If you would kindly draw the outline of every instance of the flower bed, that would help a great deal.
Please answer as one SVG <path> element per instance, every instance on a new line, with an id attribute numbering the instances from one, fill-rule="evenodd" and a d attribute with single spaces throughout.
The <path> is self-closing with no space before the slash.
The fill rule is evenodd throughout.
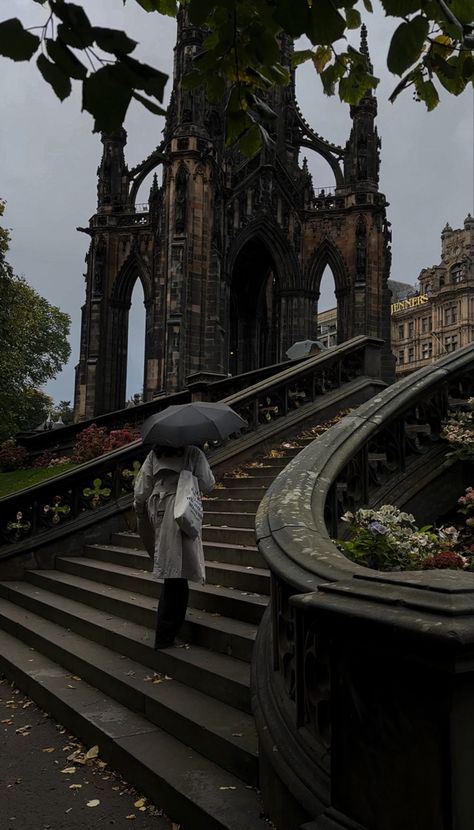
<path id="1" fill-rule="evenodd" d="M 441 568 L 474 570 L 474 488 L 468 487 L 464 495 L 458 499 L 459 508 L 457 513 L 464 517 L 454 525 L 437 528 L 431 525 L 417 527 L 415 517 L 411 514 L 402 511 L 392 505 L 384 505 L 377 510 L 361 508 L 354 513 L 346 512 L 341 519 L 349 525 L 352 539 L 338 542 L 340 549 L 350 558 L 362 565 L 383 571 L 404 570 L 413 570 Z"/>

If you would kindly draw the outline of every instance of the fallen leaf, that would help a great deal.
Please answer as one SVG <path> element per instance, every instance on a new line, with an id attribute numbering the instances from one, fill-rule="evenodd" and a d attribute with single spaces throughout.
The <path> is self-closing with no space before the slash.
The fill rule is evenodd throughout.
<path id="1" fill-rule="evenodd" d="M 95 745 L 89 749 L 85 754 L 86 761 L 87 760 L 91 760 L 97 758 L 99 753 L 99 749 L 98 745 Z"/>
<path id="2" fill-rule="evenodd" d="M 76 771 L 76 767 L 70 766 L 72 767 L 67 767 L 62 770 L 61 769 L 61 773 L 66 774 L 74 774 Z"/>
<path id="3" fill-rule="evenodd" d="M 134 820 L 136 818 L 135 814 L 130 814 L 126 816 L 126 819 L 129 820 Z"/>
<path id="4" fill-rule="evenodd" d="M 68 788 L 73 789 L 77 789 L 82 788 L 82 784 L 78 783 L 75 783 L 68 786 L 70 787 Z"/>
<path id="5" fill-rule="evenodd" d="M 76 681 L 81 681 L 82 678 L 76 675 L 71 675 L 70 678 Z"/>
<path id="6" fill-rule="evenodd" d="M 146 804 L 146 800 L 145 798 L 141 798 L 134 802 L 134 807 L 140 808 L 144 806 Z"/>
<path id="7" fill-rule="evenodd" d="M 86 806 L 91 807 L 95 807 L 99 805 L 100 804 L 100 800 L 98 799 L 94 799 L 87 802 Z"/>
<path id="8" fill-rule="evenodd" d="M 236 786 L 220 786 L 219 789 L 222 790 L 235 790 L 237 789 Z"/>
<path id="9" fill-rule="evenodd" d="M 232 736 L 239 737 L 243 736 L 243 733 L 241 732 L 234 732 L 233 731 Z"/>
<path id="10" fill-rule="evenodd" d="M 28 730 L 32 729 L 31 725 L 24 725 L 24 726 L 19 728 L 16 730 L 16 734 L 26 734 Z"/>
<path id="11" fill-rule="evenodd" d="M 46 747 L 48 748 L 44 748 L 42 751 L 46 753 L 50 753 L 55 751 L 55 748 L 53 747 Z"/>

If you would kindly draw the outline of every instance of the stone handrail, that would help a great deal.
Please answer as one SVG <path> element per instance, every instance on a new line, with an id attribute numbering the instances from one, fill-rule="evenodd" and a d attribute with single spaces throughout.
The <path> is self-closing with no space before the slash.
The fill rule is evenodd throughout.
<path id="1" fill-rule="evenodd" d="M 468 828 L 474 821 L 474 801 L 468 780 L 474 780 L 474 760 L 469 751 L 474 735 L 474 724 L 464 725 L 474 702 L 474 574 L 463 571 L 379 572 L 348 560 L 330 538 L 341 534 L 340 516 L 346 511 L 390 502 L 414 513 L 421 524 L 451 509 L 472 479 L 473 468 L 446 456 L 449 447 L 439 436 L 449 410 L 474 394 L 474 345 L 470 345 L 394 384 L 357 409 L 303 450 L 277 478 L 262 501 L 257 516 L 257 543 L 272 573 L 272 611 L 259 631 L 253 665 L 253 696 L 266 779 L 271 766 L 275 777 L 263 795 L 277 828 L 298 826 L 279 813 L 282 787 L 286 792 L 286 813 L 297 801 L 311 828 L 390 830 Z M 426 781 L 437 781 L 434 790 Z"/>
<path id="2" fill-rule="evenodd" d="M 147 451 L 139 440 L 35 486 L 0 499 L 0 560 L 26 551 L 33 546 L 49 544 L 51 540 L 75 530 L 130 505 L 135 477 Z M 288 368 L 239 392 L 221 399 L 228 403 L 248 421 L 244 436 L 231 436 L 223 447 L 210 447 L 210 463 L 222 464 L 251 440 L 256 443 L 271 430 L 285 429 L 285 424 L 296 415 L 304 416 L 305 412 L 326 395 L 342 386 L 365 376 L 373 378 L 376 386 L 379 371 L 381 342 L 373 338 L 360 337 L 296 364 L 288 364 Z M 176 401 L 177 396 L 150 403 L 158 403 L 157 411 L 168 404 L 190 400 L 187 391 L 183 400 Z M 146 404 L 130 410 L 150 414 L 151 404 Z M 226 382 L 214 384 L 222 394 Z"/>

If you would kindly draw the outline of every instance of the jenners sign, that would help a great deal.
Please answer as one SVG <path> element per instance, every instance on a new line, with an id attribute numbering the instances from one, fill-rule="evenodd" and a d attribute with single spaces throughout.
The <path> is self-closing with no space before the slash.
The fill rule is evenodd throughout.
<path id="1" fill-rule="evenodd" d="M 405 299 L 395 303 L 391 303 L 391 314 L 406 310 L 411 309 L 424 304 L 429 301 L 429 296 L 422 294 L 416 296 Z"/>

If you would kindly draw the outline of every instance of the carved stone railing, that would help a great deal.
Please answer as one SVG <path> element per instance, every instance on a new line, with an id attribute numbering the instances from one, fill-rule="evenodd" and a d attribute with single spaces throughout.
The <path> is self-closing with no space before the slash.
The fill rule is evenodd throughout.
<path id="1" fill-rule="evenodd" d="M 381 341 L 371 338 L 360 337 L 297 364 L 289 364 L 288 368 L 233 395 L 223 396 L 227 380 L 204 386 L 210 400 L 219 399 L 229 404 L 247 420 L 248 424 L 242 435 L 231 436 L 223 445 L 207 448 L 212 465 L 224 470 L 228 461 L 240 453 L 248 452 L 261 441 L 289 429 L 331 403 L 337 409 L 341 409 L 346 399 L 350 403 L 366 399 L 384 384 L 379 381 Z M 134 480 L 146 452 L 139 440 L 131 444 L 25 490 L 0 499 L 0 560 L 49 544 L 53 541 L 130 507 Z M 182 403 L 189 399 L 191 393 L 185 392 L 126 410 L 132 415 L 138 410 L 147 417 L 154 406 L 155 412 L 172 403 Z"/>
<path id="2" fill-rule="evenodd" d="M 467 485 L 473 485 L 473 467 L 446 456 L 449 446 L 439 436 L 449 410 L 474 394 L 474 348 L 473 344 L 391 386 L 354 411 L 302 451 L 277 478 L 262 501 L 257 516 L 257 543 L 272 573 L 272 603 L 258 634 L 253 663 L 252 693 L 261 750 L 261 786 L 266 807 L 279 830 L 295 830 L 306 821 L 308 830 L 422 830 L 452 830 L 474 826 L 474 752 L 474 574 L 463 571 L 378 572 L 349 561 L 331 539 L 343 533 L 339 518 L 347 509 L 391 503 L 415 513 L 420 525 L 452 509 Z"/>

